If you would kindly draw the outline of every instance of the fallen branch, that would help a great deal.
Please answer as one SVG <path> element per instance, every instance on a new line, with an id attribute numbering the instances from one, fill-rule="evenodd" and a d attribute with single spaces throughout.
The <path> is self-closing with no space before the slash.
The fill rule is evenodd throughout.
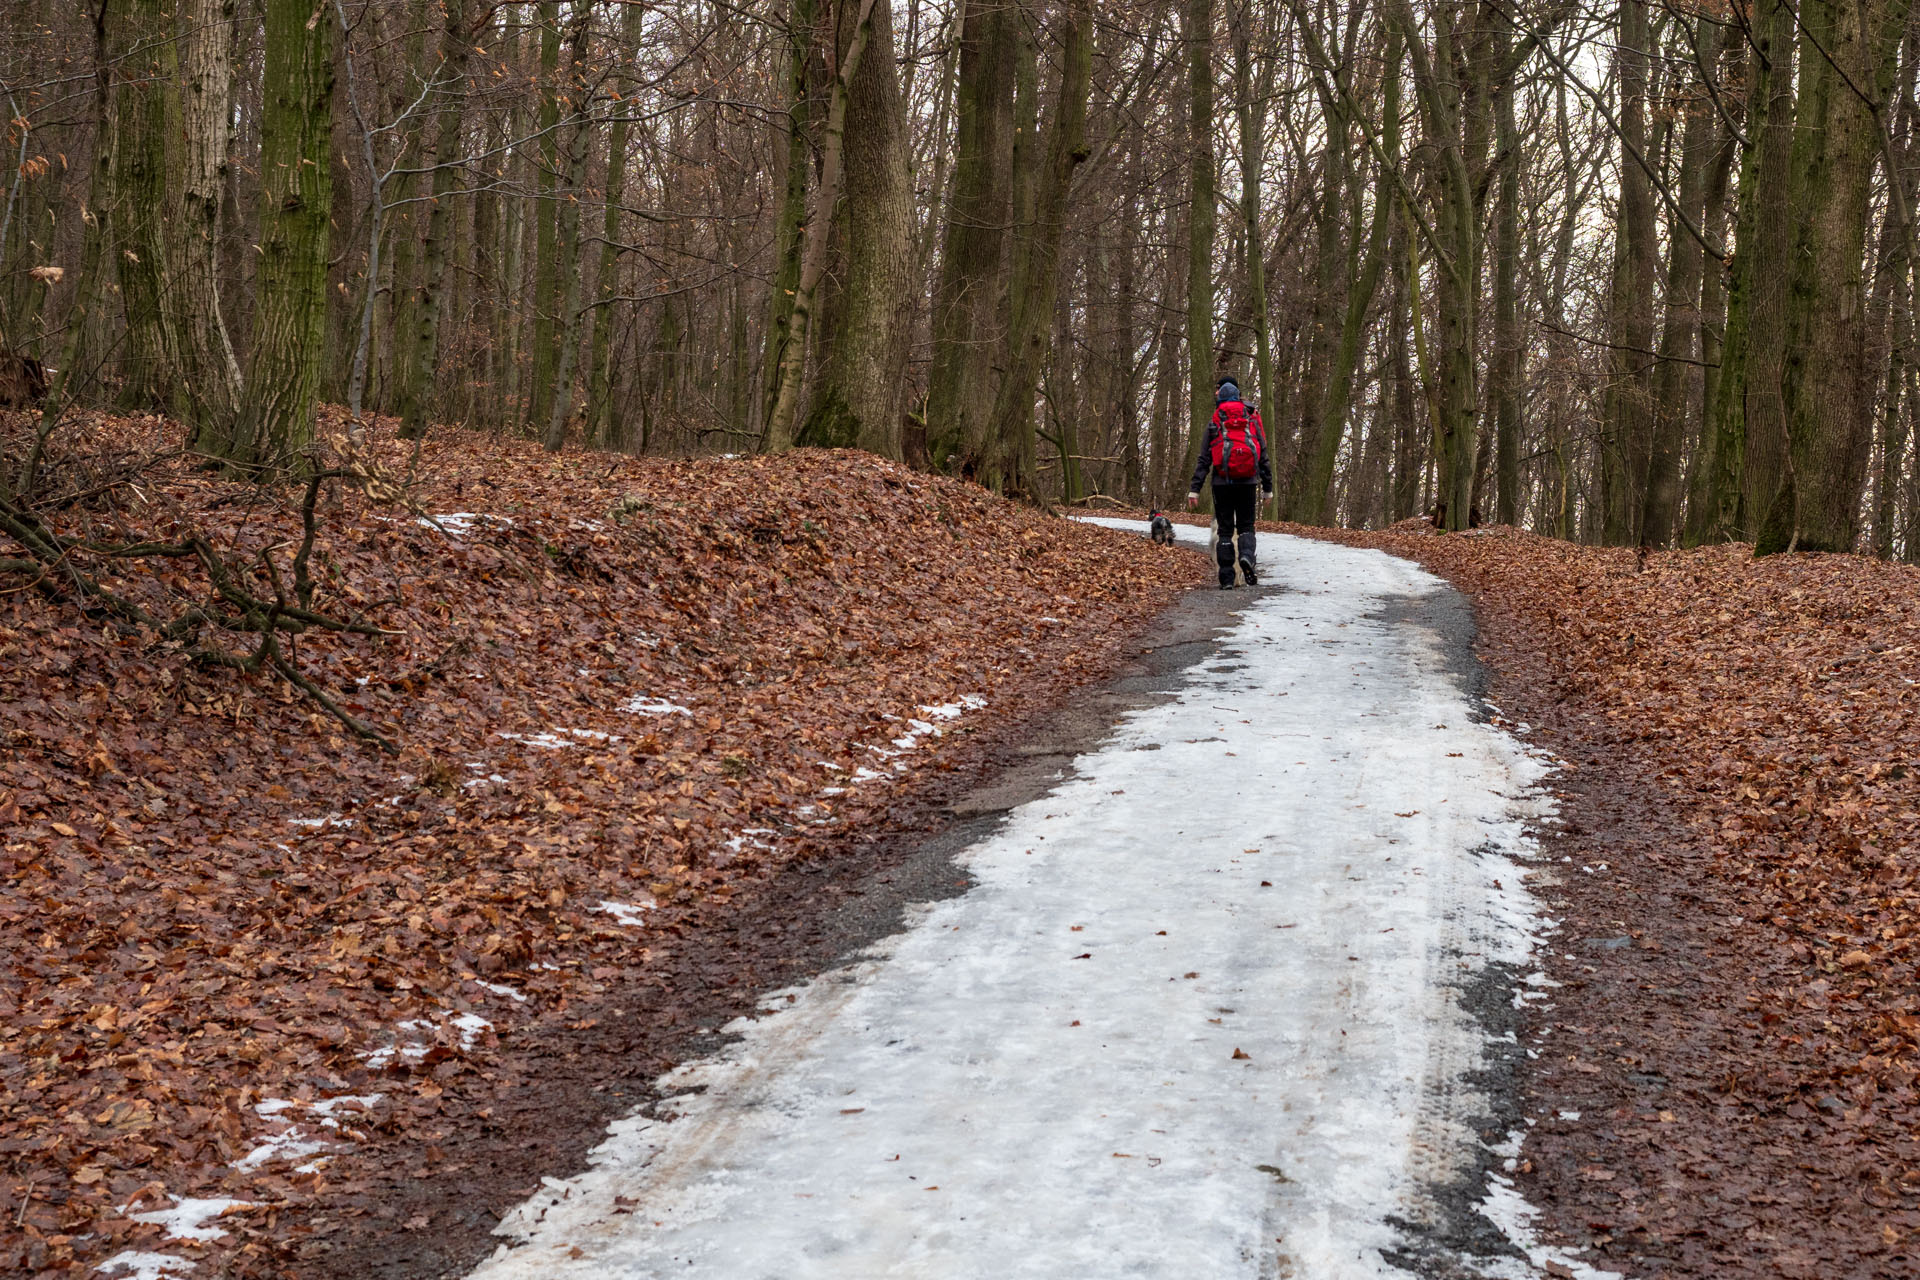
<path id="1" fill-rule="evenodd" d="M 42 521 L 32 491 L 0 487 L 0 531 L 16 543 L 25 557 L 0 557 L 0 572 L 33 575 L 29 582 L 0 590 L 0 594 L 37 590 L 52 603 L 75 603 L 87 616 L 111 618 L 126 626 L 147 629 L 163 643 L 175 644 L 194 662 L 255 674 L 270 668 L 360 739 L 391 753 L 399 751 L 396 742 L 350 713 L 299 668 L 280 640 L 313 630 L 372 636 L 399 634 L 359 618 L 341 619 L 314 608 L 310 561 L 319 537 L 318 505 L 328 480 L 364 480 L 352 469 L 317 469 L 308 476 L 299 506 L 302 537 L 293 557 L 291 589 L 271 556 L 286 543 L 259 550 L 255 555 L 273 591 L 270 600 L 243 586 L 241 574 L 202 532 L 190 531 L 173 540 L 109 541 L 65 534 Z M 210 610 L 202 600 L 184 600 L 175 610 L 159 610 L 107 585 L 82 567 L 81 561 L 113 561 L 188 559 L 198 562 L 219 601 L 231 612 Z M 249 653 L 234 652 L 206 635 L 210 630 L 256 634 L 260 639 Z M 132 482 L 125 474 L 105 486 L 90 486 L 88 496 L 101 496 Z M 71 506 L 76 495 L 65 495 L 41 505 Z M 34 469 L 21 473 L 37 480 L 43 478 L 36 452 Z M 169 589 L 176 600 L 184 593 Z"/>

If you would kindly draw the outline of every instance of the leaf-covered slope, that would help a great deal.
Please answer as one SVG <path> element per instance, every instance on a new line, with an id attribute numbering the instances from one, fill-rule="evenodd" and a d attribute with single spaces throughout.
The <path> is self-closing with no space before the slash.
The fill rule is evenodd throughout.
<path id="1" fill-rule="evenodd" d="M 295 1205 L 343 1172 L 270 1155 L 245 1172 L 232 1167 L 299 1117 L 303 1135 L 335 1142 L 359 1128 L 429 1125 L 441 1097 L 484 1068 L 490 1045 L 536 1013 L 644 972 L 650 938 L 709 917 L 736 885 L 882 816 L 916 778 L 945 765 L 970 722 L 1068 688 L 1196 574 L 1190 557 L 1069 523 L 862 455 L 826 453 L 690 462 L 549 454 L 487 436 L 442 435 L 416 457 L 383 433 L 367 449 L 387 475 L 415 474 L 416 511 L 346 490 L 323 507 L 314 608 L 375 621 L 391 636 L 305 635 L 294 646 L 302 670 L 403 746 L 397 759 L 363 745 L 278 678 L 198 668 L 160 638 L 15 589 L 0 597 L 0 824 L 0 965 L 0 1136 L 11 1205 L 0 1228 L 0 1270 L 32 1272 L 159 1238 L 112 1212 L 144 1193 L 139 1211 L 191 1194 Z M 300 522 L 286 501 L 168 464 L 48 517 L 58 525 L 172 536 L 186 524 L 241 552 L 297 542 Z M 208 586 L 176 561 L 127 560 L 111 583 L 134 599 L 204 599 Z M 158 424 L 98 421 L 86 446 L 96 460 L 161 444 Z M 313 1099 L 383 1093 L 343 1128 L 327 1127 Z"/>

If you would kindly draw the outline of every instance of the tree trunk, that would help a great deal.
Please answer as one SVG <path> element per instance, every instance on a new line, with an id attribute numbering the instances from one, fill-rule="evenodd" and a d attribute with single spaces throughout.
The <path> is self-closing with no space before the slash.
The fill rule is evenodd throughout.
<path id="1" fill-rule="evenodd" d="M 414 198 L 426 185 L 414 170 L 420 169 L 429 113 L 427 109 L 434 96 L 426 80 L 409 75 L 401 79 L 401 91 L 393 96 L 391 108 L 401 142 L 393 173 L 379 197 L 386 207 L 387 234 L 391 242 L 390 332 L 387 371 L 376 386 L 375 404 L 405 416 L 406 403 L 412 392 L 423 291 L 435 288 L 434 282 L 422 279 L 421 219 L 431 220 L 431 204 Z M 409 72 L 424 65 L 425 33 L 439 4 L 434 0 L 416 0 L 400 12 L 406 30 L 403 56 Z"/>
<path id="2" fill-rule="evenodd" d="M 614 310 L 611 300 L 618 295 L 619 267 L 621 258 L 622 208 L 625 198 L 627 153 L 629 144 L 628 110 L 616 107 L 617 114 L 609 127 L 600 253 L 596 279 L 596 299 L 591 344 L 588 415 L 593 440 L 605 447 L 614 446 L 616 415 L 613 373 L 610 358 Z M 630 4 L 623 9 L 619 53 L 623 62 L 638 49 L 643 33 L 645 7 Z M 799 166 L 801 175 L 800 200 L 804 210 L 804 158 Z M 780 225 L 784 236 L 784 218 Z"/>
<path id="3" fill-rule="evenodd" d="M 1518 525 L 1520 504 L 1520 446 L 1525 344 L 1520 331 L 1518 284 L 1520 249 L 1519 181 L 1521 165 L 1521 143 L 1514 103 L 1519 87 L 1512 79 L 1494 89 L 1498 96 L 1494 102 L 1498 174 L 1497 253 L 1495 266 L 1493 347 L 1487 376 L 1495 411 L 1496 496 L 1495 523 L 1511 526 Z M 1512 29 L 1510 15 L 1499 15 L 1496 59 L 1504 65 L 1510 56 Z"/>
<path id="4" fill-rule="evenodd" d="M 1638 540 L 1641 547 L 1664 548 L 1672 542 L 1680 495 L 1680 461 L 1686 442 L 1693 363 L 1702 317 L 1697 308 L 1705 252 L 1694 236 L 1678 226 L 1671 230 L 1666 288 L 1666 309 L 1652 389 L 1652 438 Z M 1681 144 L 1677 202 L 1685 217 L 1697 226 L 1704 222 L 1707 188 L 1720 124 L 1703 86 L 1687 106 Z M 1700 57 L 1708 76 L 1719 61 L 1723 33 L 1731 28 L 1706 23 Z"/>
<path id="5" fill-rule="evenodd" d="M 1418 512 L 1419 490 L 1423 464 L 1409 338 L 1413 323 L 1409 306 L 1410 290 L 1419 284 L 1408 280 L 1406 240 L 1411 231 L 1396 199 L 1389 198 L 1393 220 L 1391 259 L 1393 263 L 1392 287 L 1388 310 L 1388 361 L 1391 377 L 1391 414 L 1394 427 L 1394 453 L 1386 516 L 1389 524 L 1415 516 Z"/>
<path id="6" fill-rule="evenodd" d="M 1354 375 L 1362 349 L 1365 322 L 1386 260 L 1391 199 L 1376 199 L 1364 253 L 1340 236 L 1341 279 L 1338 294 L 1343 306 L 1323 321 L 1333 337 L 1324 374 L 1324 387 L 1313 430 L 1304 434 L 1293 471 L 1289 518 L 1308 524 L 1332 523 L 1336 517 L 1329 504 L 1335 468 L 1352 408 Z M 1390 40 L 1383 75 L 1384 101 L 1382 134 L 1383 166 L 1397 165 L 1400 104 L 1400 43 L 1397 32 Z M 1357 186 L 1351 193 L 1351 211 L 1341 224 L 1357 227 L 1361 210 Z M 1391 175 L 1383 167 L 1377 189 L 1384 194 L 1391 186 Z M 1338 318 L 1338 328 L 1327 322 Z"/>
<path id="7" fill-rule="evenodd" d="M 1284 476 L 1275 476 L 1280 488 L 1279 516 L 1282 520 L 1317 519 L 1319 503 L 1314 503 L 1311 518 L 1300 511 L 1307 490 L 1313 485 L 1327 411 L 1328 393 L 1345 315 L 1350 239 L 1346 222 L 1351 165 L 1349 146 L 1351 123 L 1344 99 L 1333 87 L 1322 84 L 1319 90 L 1327 137 L 1322 160 L 1322 179 L 1318 188 L 1317 239 L 1313 261 L 1315 271 L 1305 363 L 1297 400 L 1298 425 L 1291 441 L 1278 441 L 1277 450 L 1287 463 Z"/>
<path id="8" fill-rule="evenodd" d="M 166 184 L 165 77 L 160 55 L 166 42 L 165 4 L 160 0 L 115 0 L 109 22 L 114 74 L 112 127 L 98 143 L 112 146 L 111 226 L 117 249 L 114 258 L 126 330 L 126 348 L 120 361 L 123 377 L 118 403 L 132 412 L 163 411 L 171 399 L 169 344 L 165 332 L 162 223 Z"/>
<path id="9" fill-rule="evenodd" d="M 557 347 L 552 393 L 543 442 L 547 451 L 556 452 L 563 447 L 574 400 L 573 385 L 583 328 L 582 283 L 579 260 L 580 191 L 584 181 L 587 146 L 591 135 L 586 60 L 590 25 L 584 13 L 576 21 L 569 38 L 569 94 L 572 120 L 565 132 L 565 148 L 558 157 L 565 164 L 563 179 L 556 192 L 558 259 L 556 266 L 560 283 L 559 315 L 562 321 Z"/>
<path id="10" fill-rule="evenodd" d="M 1184 40 L 1189 86 L 1187 151 L 1189 180 L 1187 338 L 1190 389 L 1186 465 L 1190 472 L 1203 445 L 1214 407 L 1214 315 L 1213 260 L 1216 222 L 1216 179 L 1213 149 L 1213 84 L 1212 49 L 1214 20 L 1212 0 L 1183 0 Z"/>
<path id="11" fill-rule="evenodd" d="M 88 193 L 80 214 L 83 225 L 81 259 L 72 303 L 65 321 L 66 334 L 59 365 L 54 369 L 42 407 L 39 437 L 16 481 L 17 488 L 26 493 L 34 489 L 42 442 L 50 435 L 71 399 L 91 327 L 92 312 L 103 284 L 101 266 L 106 201 L 110 198 L 112 169 L 111 114 L 111 62 L 107 26 L 108 0 L 97 0 L 91 14 L 93 57 L 91 96 L 94 130 L 94 158 L 90 169 Z M 7 479 L 0 475 L 0 487 Z"/>
<path id="12" fill-rule="evenodd" d="M 817 19 L 815 0 L 790 0 L 786 19 L 788 108 L 782 126 L 786 144 L 781 202 L 774 229 L 775 268 L 769 293 L 763 361 L 762 447 L 769 449 L 791 447 L 791 434 L 777 444 L 770 435 L 774 408 L 781 389 L 780 371 L 785 365 L 787 347 L 800 281 L 808 221 L 807 212 L 811 119 L 808 68 L 813 49 Z"/>
<path id="13" fill-rule="evenodd" d="M 1866 396 L 1865 236 L 1873 175 L 1882 153 L 1873 104 L 1884 100 L 1906 14 L 1906 0 L 1807 0 L 1803 10 L 1802 76 L 1807 86 L 1800 121 L 1804 146 L 1796 155 L 1795 192 L 1806 201 L 1791 298 L 1794 363 L 1789 389 L 1789 468 L 1756 539 L 1756 555 L 1791 550 L 1847 552 L 1855 547 L 1872 433 L 1871 405 Z"/>
<path id="14" fill-rule="evenodd" d="M 246 381 L 248 391 L 230 437 L 218 443 L 218 451 L 238 469 L 260 475 L 287 472 L 311 441 L 327 336 L 327 273 L 332 189 L 331 141 L 335 23 L 331 12 L 317 13 L 306 0 L 265 0 L 265 99 L 262 117 L 262 190 L 260 251 L 252 351 Z"/>
<path id="15" fill-rule="evenodd" d="M 463 0 L 443 0 L 444 14 L 439 64 L 431 74 L 442 83 L 434 98 L 438 108 L 433 139 L 426 160 L 432 171 L 430 204 L 423 257 L 424 270 L 412 316 L 412 333 L 405 335 L 412 349 L 403 366 L 400 437 L 410 439 L 425 435 L 438 363 L 439 322 L 446 290 L 448 247 L 452 226 L 454 192 L 459 184 L 463 109 L 466 97 L 466 70 L 471 41 L 466 38 Z"/>
<path id="16" fill-rule="evenodd" d="M 1712 527 L 1718 499 L 1713 490 L 1721 381 L 1727 358 L 1729 256 L 1726 260 L 1706 255 L 1701 272 L 1699 342 L 1702 363 L 1698 417 L 1699 428 L 1689 462 L 1686 506 L 1681 535 L 1684 546 L 1700 545 Z M 1733 131 L 1720 128 L 1708 180 L 1703 225 L 1709 244 L 1728 245 L 1729 218 L 1728 191 L 1735 154 L 1740 149 Z"/>
<path id="17" fill-rule="evenodd" d="M 1602 455 L 1604 514 L 1603 539 L 1611 545 L 1630 545 L 1637 540 L 1652 447 L 1653 425 L 1653 290 L 1658 258 L 1652 182 L 1640 163 L 1651 154 L 1647 109 L 1650 41 L 1646 0 L 1622 0 L 1619 12 L 1620 188 L 1615 264 L 1610 301 L 1610 340 L 1606 427 Z"/>
<path id="18" fill-rule="evenodd" d="M 905 107 L 896 72 L 890 0 L 842 1 L 838 29 L 839 48 L 850 50 L 864 38 L 868 54 L 846 78 L 846 106 L 843 131 L 845 280 L 830 356 L 801 442 L 832 447 L 856 446 L 896 460 L 901 454 L 906 360 L 911 348 L 913 193 Z"/>
<path id="19" fill-rule="evenodd" d="M 867 53 L 876 0 L 865 0 L 832 85 L 829 107 L 820 142 L 821 176 L 807 215 L 801 267 L 767 427 L 766 449 L 776 452 L 791 448 L 796 441 L 802 386 L 816 298 L 826 268 L 830 231 L 844 186 L 844 135 L 848 110 L 849 84 Z"/>
<path id="20" fill-rule="evenodd" d="M 556 337 L 560 306 L 559 295 L 566 285 L 559 271 L 558 210 L 555 195 L 561 161 L 559 154 L 559 75 L 561 39 L 558 0 L 541 0 L 537 7 L 540 47 L 540 97 L 537 118 L 539 136 L 535 207 L 535 256 L 531 302 L 533 313 L 526 422 L 544 429 L 551 416 L 555 392 L 555 368 L 558 352 Z"/>
<path id="21" fill-rule="evenodd" d="M 233 423 L 241 397 L 241 374 L 223 317 L 219 285 L 222 198 L 227 179 L 233 69 L 232 25 L 234 0 L 177 0 L 172 44 L 174 93 L 168 96 L 168 194 L 163 213 L 168 285 L 163 301 L 169 312 L 167 328 L 174 340 L 173 412 L 185 423 L 189 440 L 202 449 Z"/>
<path id="22" fill-rule="evenodd" d="M 1253 380 L 1262 422 L 1266 427 L 1269 452 L 1272 448 L 1276 403 L 1274 394 L 1271 331 L 1265 264 L 1265 240 L 1260 206 L 1265 155 L 1263 144 L 1266 121 L 1266 104 L 1272 88 L 1273 58 L 1263 57 L 1256 83 L 1253 66 L 1251 31 L 1254 16 L 1252 0 L 1239 0 L 1234 28 L 1235 81 L 1241 154 L 1241 208 L 1246 246 L 1246 282 L 1255 338 Z"/>
<path id="23" fill-rule="evenodd" d="M 956 106 L 956 150 L 932 320 L 932 362 L 929 374 L 927 416 L 930 451 L 936 465 L 968 475 L 976 473 L 987 446 L 992 408 L 996 398 L 995 359 L 1002 347 L 1005 322 L 1000 306 L 1009 233 L 1018 19 L 1010 5 L 994 0 L 974 0 L 966 9 L 960 44 L 960 75 Z"/>
<path id="24" fill-rule="evenodd" d="M 1072 0 L 1061 13 L 1062 66 L 1030 224 L 1022 229 L 1023 251 L 1017 254 L 1011 297 L 1009 365 L 994 406 L 992 472 L 999 478 L 1001 492 L 1039 499 L 1034 468 L 1034 397 L 1047 352 L 1047 335 L 1054 313 L 1060 275 L 1059 251 L 1064 233 L 1066 207 L 1074 170 L 1086 159 L 1085 124 L 1091 72 L 1092 22 L 1091 0 Z"/>
<path id="25" fill-rule="evenodd" d="M 1434 495 L 1447 531 L 1463 530 L 1470 524 L 1478 421 L 1477 309 L 1482 247 L 1474 170 L 1483 156 L 1482 125 L 1464 112 L 1469 87 L 1484 92 L 1474 81 L 1475 65 L 1457 54 L 1454 15 L 1445 6 L 1432 12 L 1433 42 L 1430 52 L 1408 0 L 1393 0 L 1388 13 L 1405 40 L 1427 138 L 1434 150 L 1429 197 L 1431 223 L 1424 230 L 1436 252 L 1434 299 L 1437 351 L 1432 365 L 1424 358 L 1417 296 L 1411 297 L 1416 353 L 1430 385 L 1437 474 Z M 1418 290 L 1418 270 L 1410 270 L 1410 288 Z"/>
<path id="26" fill-rule="evenodd" d="M 1785 369 L 1788 277 L 1792 239 L 1793 200 L 1790 182 L 1797 102 L 1794 74 L 1797 45 L 1794 0 L 1760 0 L 1753 95 L 1757 108 L 1748 132 L 1754 146 L 1742 167 L 1740 221 L 1715 422 L 1716 437 L 1710 493 L 1714 500 L 1712 522 L 1703 539 L 1748 539 L 1779 488 L 1786 463 Z"/>
<path id="27" fill-rule="evenodd" d="M 1890 560 L 1895 554 L 1901 480 L 1905 470 L 1909 430 L 1905 399 L 1914 329 L 1910 271 L 1912 263 L 1912 227 L 1902 225 L 1897 212 L 1903 207 L 1911 219 L 1916 195 L 1911 163 L 1916 121 L 1914 78 L 1920 67 L 1920 23 L 1910 22 L 1905 34 L 1898 107 L 1888 147 L 1904 200 L 1892 203 L 1884 214 L 1876 286 L 1877 291 L 1875 328 L 1880 337 L 1876 352 L 1883 383 L 1879 413 L 1880 464 L 1874 487 L 1872 545 L 1875 556 Z"/>

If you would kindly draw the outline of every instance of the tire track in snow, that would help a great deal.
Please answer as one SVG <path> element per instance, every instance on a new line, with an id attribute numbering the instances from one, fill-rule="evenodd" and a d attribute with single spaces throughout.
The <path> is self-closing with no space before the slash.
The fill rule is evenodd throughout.
<path id="1" fill-rule="evenodd" d="M 1487 1063 L 1490 1038 L 1464 993 L 1520 972 L 1542 921 L 1522 886 L 1525 823 L 1542 809 L 1527 793 L 1546 768 L 1505 732 L 1476 721 L 1442 640 L 1407 614 L 1446 588 L 1417 567 L 1377 553 L 1276 537 L 1265 542 L 1268 582 L 1172 699 L 1130 716 L 1048 796 L 1020 808 L 962 859 L 976 887 L 933 906 L 867 957 L 767 1001 L 768 1017 L 736 1025 L 740 1042 L 663 1080 L 668 1102 L 616 1124 L 583 1176 L 555 1180 L 501 1223 L 505 1243 L 475 1280 L 539 1277 L 886 1277 L 1232 1276 L 1539 1275 L 1550 1254 L 1524 1237 L 1525 1207 L 1506 1189 L 1497 1229 L 1459 1188 L 1485 1199 L 1484 1172 L 1497 1155 L 1480 1134 L 1496 1110 L 1469 1079 Z M 1487 1229 L 1462 1236 L 1463 1211 Z"/>

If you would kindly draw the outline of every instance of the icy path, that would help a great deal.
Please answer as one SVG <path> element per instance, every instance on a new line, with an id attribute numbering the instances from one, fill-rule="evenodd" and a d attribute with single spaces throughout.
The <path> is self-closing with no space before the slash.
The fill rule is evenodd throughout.
<path id="1" fill-rule="evenodd" d="M 1276 537 L 1261 543 L 1268 583 L 1172 700 L 1132 716 L 1051 795 L 1022 808 L 965 859 L 977 886 L 931 908 L 874 956 L 765 1003 L 777 1013 L 743 1026 L 745 1041 L 668 1079 L 673 1105 L 617 1124 L 590 1171 L 523 1204 L 500 1227 L 505 1244 L 477 1277 L 697 1277 L 715 1280 L 858 1280 L 862 1278 L 1350 1277 L 1402 1274 L 1380 1256 L 1403 1246 L 1402 1224 L 1433 1220 L 1429 1190 L 1469 1167 L 1481 1105 L 1462 1076 L 1481 1064 L 1484 1033 L 1460 1003 L 1462 986 L 1491 961 L 1524 964 L 1535 921 L 1515 863 L 1540 764 L 1504 732 L 1473 721 L 1437 638 L 1404 611 L 1443 586 L 1415 566 L 1375 553 Z M 1516 1256 L 1475 1264 L 1488 1275 L 1540 1275 Z M 1503 1186 L 1495 1216 L 1512 1221 L 1525 1210 Z"/>

